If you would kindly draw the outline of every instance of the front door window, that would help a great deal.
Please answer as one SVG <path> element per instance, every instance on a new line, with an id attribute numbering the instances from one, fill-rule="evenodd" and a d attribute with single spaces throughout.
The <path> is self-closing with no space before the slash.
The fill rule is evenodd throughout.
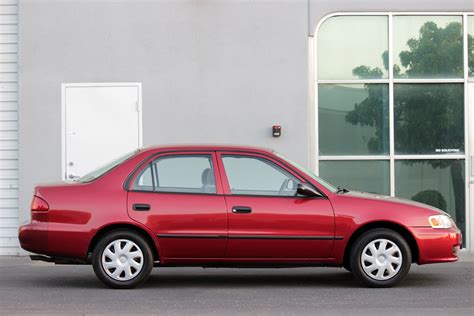
<path id="1" fill-rule="evenodd" d="M 297 184 L 299 183 L 298 179 L 293 176 L 286 171 L 267 160 L 262 158 L 241 156 L 223 156 L 222 160 L 226 171 L 231 193 L 235 195 L 258 195 L 281 196 L 295 196 Z"/>

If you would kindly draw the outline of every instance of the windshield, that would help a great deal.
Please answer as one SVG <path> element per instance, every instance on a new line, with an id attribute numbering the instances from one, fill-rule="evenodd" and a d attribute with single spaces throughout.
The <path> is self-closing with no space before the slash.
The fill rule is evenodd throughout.
<path id="1" fill-rule="evenodd" d="M 84 183 L 93 181 L 112 169 L 136 154 L 139 150 L 135 150 L 133 151 L 128 153 L 112 161 L 107 164 L 100 167 L 76 180 L 76 181 Z"/>
<path id="2" fill-rule="evenodd" d="M 338 188 L 331 184 L 325 180 L 317 176 L 311 171 L 306 168 L 305 168 L 285 157 L 278 153 L 274 152 L 275 155 L 287 162 L 294 167 L 303 172 L 312 178 L 327 189 L 334 193 L 338 191 Z"/>

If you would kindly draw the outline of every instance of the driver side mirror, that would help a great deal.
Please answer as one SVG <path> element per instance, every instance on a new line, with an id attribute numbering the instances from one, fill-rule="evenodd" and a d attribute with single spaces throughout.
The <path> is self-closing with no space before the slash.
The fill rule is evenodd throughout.
<path id="1" fill-rule="evenodd" d="M 298 183 L 297 188 L 297 193 L 302 195 L 306 197 L 322 197 L 322 195 L 312 187 L 304 183 Z"/>

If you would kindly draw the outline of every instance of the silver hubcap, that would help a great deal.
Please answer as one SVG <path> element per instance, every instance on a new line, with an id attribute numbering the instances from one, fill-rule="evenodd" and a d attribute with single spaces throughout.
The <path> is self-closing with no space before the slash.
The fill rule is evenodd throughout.
<path id="1" fill-rule="evenodd" d="M 363 250 L 361 258 L 361 264 L 364 271 L 370 278 L 377 280 L 388 280 L 394 277 L 400 270 L 402 263 L 402 254 L 398 246 L 393 242 L 387 239 L 378 239 L 370 242 Z"/>
<path id="2" fill-rule="evenodd" d="M 143 268 L 144 257 L 142 252 L 138 245 L 132 241 L 125 239 L 119 239 L 110 243 L 103 252 L 102 257 L 102 265 L 105 272 L 113 279 L 119 281 L 127 281 L 137 276 Z"/>

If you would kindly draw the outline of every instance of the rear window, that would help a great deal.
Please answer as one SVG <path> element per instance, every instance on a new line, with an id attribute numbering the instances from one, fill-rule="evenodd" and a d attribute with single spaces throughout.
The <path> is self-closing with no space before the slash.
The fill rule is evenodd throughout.
<path id="1" fill-rule="evenodd" d="M 85 183 L 93 181 L 98 178 L 100 177 L 109 171 L 135 155 L 140 150 L 135 150 L 133 151 L 128 153 L 100 167 L 76 180 L 78 182 Z"/>

